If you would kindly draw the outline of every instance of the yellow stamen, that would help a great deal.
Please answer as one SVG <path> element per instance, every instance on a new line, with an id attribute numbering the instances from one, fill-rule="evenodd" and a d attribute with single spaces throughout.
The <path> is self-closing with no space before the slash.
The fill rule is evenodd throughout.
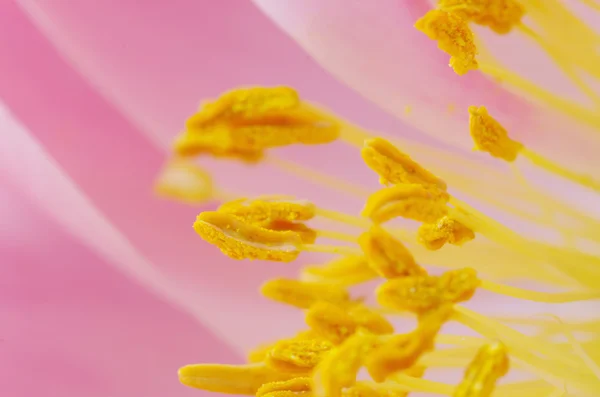
<path id="1" fill-rule="evenodd" d="M 301 338 L 297 339 L 284 340 L 277 342 L 267 355 L 266 360 L 267 365 L 276 370 L 287 372 L 294 372 L 307 373 L 320 362 L 327 353 L 333 348 L 333 344 L 328 341 L 320 339 L 311 339 Z"/>
<path id="2" fill-rule="evenodd" d="M 273 300 L 300 308 L 307 309 L 316 303 L 320 301 L 328 302 L 334 304 L 343 304 L 348 302 L 350 298 L 348 292 L 343 288 L 335 284 L 310 282 L 298 281 L 300 280 L 278 278 L 266 282 L 261 288 L 261 293 L 266 297 Z"/>
<path id="3" fill-rule="evenodd" d="M 477 24 L 489 27 L 498 34 L 505 34 L 511 31 L 515 26 L 519 25 L 525 13 L 525 8 L 518 2 L 514 0 L 439 0 L 438 4 L 438 8 L 444 11 L 453 13 L 467 20 Z"/>
<path id="4" fill-rule="evenodd" d="M 365 163 L 380 176 L 380 183 L 384 185 L 390 184 L 418 184 L 425 187 L 430 186 L 434 186 L 445 191 L 446 187 L 445 182 L 422 167 L 408 156 L 399 150 L 387 140 L 381 138 L 367 139 L 361 152 L 362 157 Z"/>
<path id="5" fill-rule="evenodd" d="M 307 397 L 311 389 L 310 386 L 310 378 L 303 377 L 299 377 L 284 381 L 274 382 L 263 384 L 256 393 L 256 397 L 284 397 L 299 396 Z"/>
<path id="6" fill-rule="evenodd" d="M 251 224 L 246 223 L 233 215 L 217 212 L 207 212 L 199 214 L 194 225 L 195 231 L 206 241 L 217 246 L 224 254 L 234 259 L 255 259 L 287 262 L 294 261 L 300 252 L 298 247 L 302 245 L 302 240 L 298 234 L 290 231 L 274 231 Z"/>
<path id="7" fill-rule="evenodd" d="M 398 216 L 419 221 L 432 223 L 433 222 L 446 214 L 448 210 L 446 204 L 449 198 L 448 194 L 441 190 L 432 189 L 428 189 L 416 184 L 405 184 L 382 189 L 372 194 L 368 199 L 363 210 L 362 215 L 369 218 L 376 223 L 383 223 Z"/>
<path id="8" fill-rule="evenodd" d="M 475 270 L 469 268 L 465 268 L 446 272 L 441 276 L 422 275 L 389 280 L 378 287 L 376 292 L 377 300 L 382 306 L 400 310 L 405 310 L 416 313 L 424 313 L 446 303 L 457 303 L 470 299 L 481 282 L 477 277 Z"/>
<path id="9" fill-rule="evenodd" d="M 342 389 L 355 385 L 357 374 L 364 361 L 367 356 L 377 344 L 377 337 L 369 334 L 357 333 L 345 340 L 343 344 L 333 349 L 317 367 L 313 375 L 313 392 L 316 397 L 341 397 Z"/>
<path id="10" fill-rule="evenodd" d="M 322 144 L 338 139 L 339 128 L 335 121 L 304 106 L 297 93 L 289 87 L 277 87 L 271 88 L 255 87 L 246 89 L 237 89 L 224 94 L 215 101 L 204 104 L 198 112 L 187 120 L 185 133 L 177 142 L 175 150 L 182 154 L 195 154 L 208 153 L 216 155 L 231 153 L 261 153 L 264 149 L 298 143 L 307 144 Z"/>
<path id="11" fill-rule="evenodd" d="M 284 232 L 285 231 L 290 231 L 298 234 L 301 240 L 304 245 L 308 245 L 312 244 L 316 241 L 317 237 L 323 235 L 322 231 L 314 230 L 302 223 L 299 223 L 281 220 L 275 220 L 264 223 L 262 226 L 267 229 L 271 230 Z"/>
<path id="12" fill-rule="evenodd" d="M 315 215 L 315 205 L 307 201 L 295 200 L 291 197 L 270 196 L 265 196 L 252 199 L 242 198 L 222 204 L 218 209 L 219 212 L 231 214 L 235 215 L 250 223 L 262 224 L 266 222 L 279 221 L 286 221 L 290 222 L 311 220 Z"/>
<path id="13" fill-rule="evenodd" d="M 484 151 L 494 156 L 510 162 L 515 160 L 518 154 L 523 148 L 522 144 L 509 138 L 507 132 L 500 123 L 490 116 L 485 106 L 476 107 L 471 105 L 468 110 L 470 115 L 469 123 L 470 131 L 472 137 L 478 150 Z"/>
<path id="14" fill-rule="evenodd" d="M 473 34 L 468 25 L 467 20 L 456 14 L 447 12 L 440 10 L 431 10 L 423 17 L 416 22 L 415 27 L 422 32 L 426 34 L 429 38 L 438 42 L 438 47 L 443 51 L 451 55 L 449 64 L 458 75 L 464 75 L 470 70 L 475 70 L 479 67 L 476 58 L 477 53 L 477 49 L 474 42 Z"/>
<path id="15" fill-rule="evenodd" d="M 492 394 L 497 380 L 508 372 L 509 368 L 509 361 L 507 349 L 501 342 L 495 341 L 481 347 L 476 356 L 466 370 L 464 378 L 454 392 L 453 397 L 488 397 Z"/>
<path id="16" fill-rule="evenodd" d="M 362 234 L 359 239 L 359 244 L 365 255 L 368 260 L 369 265 L 381 276 L 387 278 L 393 278 L 409 276 L 422 275 L 426 273 L 424 269 L 417 265 L 412 255 L 402 243 L 380 226 L 374 224 L 368 232 Z"/>
<path id="17" fill-rule="evenodd" d="M 215 198 L 215 192 L 211 176 L 201 168 L 190 162 L 182 159 L 170 161 L 159 175 L 155 183 L 155 189 L 156 193 L 162 196 L 175 199 L 189 203 L 199 203 Z"/>
<path id="18" fill-rule="evenodd" d="M 432 224 L 425 223 L 419 228 L 418 235 L 419 242 L 423 244 L 427 248 L 431 250 L 437 250 L 444 246 L 447 243 L 459 246 L 474 239 L 475 235 L 473 231 L 459 222 L 447 216 L 444 216 Z"/>
<path id="19" fill-rule="evenodd" d="M 235 366 L 231 365 L 207 364 L 197 364 L 195 365 L 188 365 L 180 368 L 178 373 L 180 382 L 184 385 L 208 391 L 221 393 L 236 394 L 254 395 L 263 384 L 272 382 L 283 381 L 296 377 L 296 375 L 273 370 L 263 364 L 252 364 Z"/>
<path id="20" fill-rule="evenodd" d="M 433 342 L 442 325 L 449 318 L 451 311 L 451 306 L 441 306 L 421 318 L 417 327 L 412 333 L 391 336 L 386 342 L 381 344 L 372 351 L 366 360 L 366 366 L 372 378 L 377 382 L 382 382 L 392 374 L 399 371 L 405 370 L 413 366 L 416 362 L 424 353 L 433 349 Z"/>
<path id="21" fill-rule="evenodd" d="M 323 301 L 315 304 L 310 308 L 306 315 L 306 322 L 311 328 L 315 332 L 324 338 L 336 344 L 340 344 L 356 331 L 357 327 L 356 323 L 350 314 L 340 306 Z"/>

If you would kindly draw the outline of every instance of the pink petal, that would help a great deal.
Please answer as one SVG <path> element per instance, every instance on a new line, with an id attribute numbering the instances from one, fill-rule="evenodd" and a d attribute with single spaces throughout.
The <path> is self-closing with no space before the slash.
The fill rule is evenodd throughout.
<path id="1" fill-rule="evenodd" d="M 0 215 L 2 219 L 0 230 L 0 299 L 2 306 L 0 313 L 0 389 L 4 394 L 16 397 L 49 396 L 129 397 L 134 396 L 156 397 L 169 395 L 186 396 L 203 396 L 198 391 L 185 388 L 178 382 L 177 369 L 184 363 L 200 361 L 237 362 L 241 358 L 207 328 L 144 287 L 138 281 L 125 277 L 103 259 L 76 241 L 25 195 L 16 192 L 5 178 L 0 177 Z"/>
<path id="2" fill-rule="evenodd" d="M 554 156 L 583 169 L 594 169 L 598 164 L 596 153 L 600 143 L 594 131 L 535 105 L 507 91 L 478 72 L 459 77 L 448 66 L 448 56 L 437 49 L 436 44 L 413 27 L 415 21 L 430 9 L 430 2 L 423 0 L 406 1 L 386 0 L 374 2 L 341 0 L 282 2 L 275 0 L 255 0 L 256 4 L 286 32 L 290 35 L 325 68 L 341 80 L 392 114 L 407 120 L 427 133 L 464 148 L 470 148 L 472 144 L 468 133 L 466 108 L 470 105 L 485 105 L 509 130 L 513 136 L 535 149 Z M 406 105 L 413 105 L 413 115 L 406 116 L 403 110 Z M 510 55 L 518 58 L 527 55 L 514 48 Z M 451 115 L 446 111 L 450 103 L 458 109 Z M 544 74 L 543 68 L 536 73 Z"/>

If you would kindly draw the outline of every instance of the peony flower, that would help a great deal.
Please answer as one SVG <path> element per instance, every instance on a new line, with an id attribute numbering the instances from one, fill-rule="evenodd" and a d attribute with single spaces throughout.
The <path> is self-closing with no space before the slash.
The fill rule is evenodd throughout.
<path id="1" fill-rule="evenodd" d="M 25 0 L 0 6 L 7 37 L 21 38 L 4 42 L 2 97 L 0 155 L 8 230 L 6 286 L 8 308 L 4 335 L 6 388 L 15 394 L 156 395 L 199 392 L 177 384 L 176 368 L 192 362 L 215 363 L 184 366 L 179 373 L 181 383 L 209 391 L 249 394 L 399 394 L 412 390 L 454 395 L 524 395 L 593 395 L 599 384 L 597 344 L 598 248 L 598 170 L 597 45 L 592 2 L 524 1 L 503 20 L 488 17 L 484 2 L 466 1 L 471 8 L 460 8 L 459 1 L 388 1 L 368 2 L 327 0 L 230 2 L 160 2 L 142 7 L 136 2 L 69 3 Z M 293 86 L 276 95 L 259 95 L 248 111 L 250 122 L 241 115 L 256 88 L 219 97 L 236 86 Z M 276 200 L 234 201 L 266 194 L 290 195 L 309 202 L 278 196 Z M 267 141 L 264 132 L 291 132 L 294 139 Z M 31 383 L 31 362 L 39 364 L 44 381 Z M 254 257 L 271 261 L 239 262 L 220 254 L 217 247 L 234 258 Z M 231 131 L 242 134 L 244 147 L 230 145 Z M 186 146 L 195 127 L 203 138 Z M 269 214 L 256 221 L 256 206 Z M 191 153 L 200 155 L 199 163 L 188 161 Z M 197 100 L 209 101 L 197 112 Z M 313 216 L 330 220 L 311 223 Z"/>

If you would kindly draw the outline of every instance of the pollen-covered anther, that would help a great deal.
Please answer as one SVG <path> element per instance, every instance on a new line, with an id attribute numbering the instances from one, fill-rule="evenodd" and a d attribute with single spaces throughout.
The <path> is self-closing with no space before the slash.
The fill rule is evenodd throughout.
<path id="1" fill-rule="evenodd" d="M 186 126 L 186 135 L 191 146 L 195 138 L 197 147 L 203 147 L 210 153 L 215 146 L 221 151 L 260 152 L 268 148 L 297 144 L 320 144 L 332 142 L 339 136 L 339 126 L 336 121 L 304 105 L 294 89 L 287 87 L 256 87 L 233 90 L 224 94 L 215 101 L 203 104 L 198 112 L 188 119 Z M 179 145 L 181 151 L 186 145 Z"/>
<path id="2" fill-rule="evenodd" d="M 443 305 L 434 309 L 419 317 L 419 323 L 415 330 L 409 333 L 396 335 L 392 336 L 370 353 L 366 361 L 366 366 L 372 378 L 378 382 L 382 382 L 387 379 L 390 375 L 400 371 L 415 369 L 415 365 L 422 355 L 434 349 L 434 340 L 442 326 L 448 319 L 452 311 L 450 305 Z"/>
<path id="3" fill-rule="evenodd" d="M 525 13 L 525 7 L 516 0 L 439 0 L 438 4 L 438 8 L 444 11 L 453 13 L 467 20 L 483 26 L 487 26 L 499 34 L 505 34 L 511 31 L 515 26 L 519 25 Z"/>
<path id="4" fill-rule="evenodd" d="M 446 183 L 421 166 L 407 155 L 403 153 L 388 141 L 381 138 L 374 138 L 365 141 L 361 154 L 364 161 L 368 166 L 380 176 L 380 183 L 384 185 L 391 184 L 418 184 L 424 186 L 434 186 L 442 190 L 446 190 Z"/>
<path id="5" fill-rule="evenodd" d="M 270 382 L 261 386 L 256 393 L 256 397 L 307 397 L 310 395 L 311 387 L 311 379 L 307 377 L 298 377 L 286 381 Z"/>
<path id="6" fill-rule="evenodd" d="M 379 286 L 376 292 L 378 302 L 383 306 L 398 310 L 404 310 L 419 314 L 423 314 L 444 304 L 462 302 L 471 298 L 480 283 L 475 271 L 471 267 L 449 271 L 440 276 L 434 276 L 424 275 L 392 279 Z"/>
<path id="7" fill-rule="evenodd" d="M 447 243 L 459 246 L 475 238 L 474 232 L 469 228 L 458 221 L 446 216 L 445 216 L 431 224 L 425 223 L 420 226 L 418 232 L 418 241 L 428 249 L 433 250 L 437 250 L 441 248 Z"/>
<path id="8" fill-rule="evenodd" d="M 403 244 L 383 228 L 378 225 L 373 225 L 368 232 L 363 233 L 359 238 L 358 242 L 366 257 L 370 266 L 381 276 L 387 278 L 393 278 L 426 274 L 426 271 L 416 263 L 413 256 Z"/>
<path id="9" fill-rule="evenodd" d="M 262 385 L 268 383 L 288 380 L 296 377 L 297 375 L 274 370 L 258 362 L 257 364 L 237 365 L 201 364 L 188 365 L 179 369 L 178 374 L 180 382 L 184 385 L 212 392 L 234 394 L 254 395 Z"/>
<path id="10" fill-rule="evenodd" d="M 287 372 L 296 372 L 307 373 L 319 363 L 322 359 L 333 347 L 333 343 L 323 339 L 291 338 L 293 339 L 279 341 L 269 351 L 266 358 L 266 364 L 274 369 Z"/>
<path id="11" fill-rule="evenodd" d="M 351 335 L 355 333 L 358 325 L 344 307 L 326 302 L 322 301 L 316 303 L 307 311 L 305 319 L 307 325 L 315 332 L 324 338 L 336 344 L 340 344 Z"/>
<path id="12" fill-rule="evenodd" d="M 359 328 L 364 329 L 376 335 L 381 335 L 392 334 L 394 331 L 393 325 L 387 320 L 387 318 L 379 313 L 359 302 L 351 305 L 348 309 L 349 314 Z"/>
<path id="13" fill-rule="evenodd" d="M 343 388 L 352 387 L 356 382 L 357 373 L 364 364 L 365 359 L 374 348 L 378 346 L 379 342 L 377 336 L 371 334 L 361 333 L 356 333 L 332 350 L 315 369 L 312 380 L 312 386 L 313 394 L 317 397 L 341 397 Z"/>
<path id="14" fill-rule="evenodd" d="M 261 226 L 266 229 L 283 232 L 286 231 L 290 231 L 298 234 L 303 244 L 314 244 L 318 236 L 317 231 L 309 227 L 303 223 L 298 222 L 294 222 L 282 220 L 275 220 L 266 222 Z"/>
<path id="15" fill-rule="evenodd" d="M 288 262 L 293 261 L 300 253 L 298 248 L 303 243 L 299 234 L 292 231 L 279 231 L 271 230 L 255 225 L 247 223 L 234 215 L 215 211 L 207 211 L 199 214 L 194 225 L 195 231 L 206 241 L 216 246 L 226 255 L 234 259 L 255 259 Z"/>
<path id="16" fill-rule="evenodd" d="M 213 185 L 211 176 L 205 171 L 196 165 L 188 161 L 181 159 L 177 159 L 168 163 L 158 177 L 155 183 L 155 190 L 159 195 L 176 199 L 184 202 L 197 203 L 209 200 L 213 197 Z"/>
<path id="17" fill-rule="evenodd" d="M 457 387 L 454 392 L 453 397 L 490 397 L 494 390 L 497 380 L 503 376 L 508 372 L 510 366 L 507 347 L 498 341 L 494 341 L 481 347 L 475 357 L 466 369 L 464 377 L 462 381 Z"/>
<path id="18" fill-rule="evenodd" d="M 431 223 L 448 213 L 447 203 L 449 199 L 449 195 L 444 191 L 433 187 L 427 188 L 417 184 L 402 184 L 391 187 L 382 189 L 370 195 L 366 202 L 362 215 L 369 218 L 377 224 L 386 222 L 396 217 L 400 217 Z"/>
<path id="19" fill-rule="evenodd" d="M 468 71 L 478 69 L 478 64 L 476 59 L 477 51 L 474 41 L 473 34 L 468 24 L 468 20 L 456 14 L 437 9 L 430 11 L 416 22 L 415 27 L 420 31 L 426 34 L 429 38 L 438 42 L 438 48 L 445 52 L 451 56 L 449 64 L 458 75 L 465 75 Z"/>
<path id="20" fill-rule="evenodd" d="M 303 309 L 308 309 L 316 303 L 322 301 L 334 304 L 346 304 L 350 299 L 348 291 L 340 286 L 332 283 L 308 282 L 291 279 L 278 278 L 267 281 L 261 288 L 261 293 L 266 297 L 275 301 L 283 303 Z"/>
<path id="21" fill-rule="evenodd" d="M 468 109 L 470 117 L 469 122 L 470 133 L 474 141 L 477 150 L 486 152 L 497 158 L 510 162 L 514 161 L 519 153 L 523 148 L 522 144 L 509 138 L 506 129 L 496 120 L 489 114 L 485 106 L 470 106 Z"/>
<path id="22" fill-rule="evenodd" d="M 253 199 L 242 198 L 222 204 L 218 209 L 219 212 L 227 213 L 235 215 L 250 223 L 262 224 L 266 222 L 281 221 L 295 222 L 296 221 L 306 221 L 311 219 L 315 216 L 316 206 L 308 201 L 299 200 L 295 200 L 291 197 L 279 196 L 266 196 Z"/>

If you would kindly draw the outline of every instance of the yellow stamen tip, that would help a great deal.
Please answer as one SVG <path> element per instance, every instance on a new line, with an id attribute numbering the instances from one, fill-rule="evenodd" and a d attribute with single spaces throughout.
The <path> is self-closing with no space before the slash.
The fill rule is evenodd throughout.
<path id="1" fill-rule="evenodd" d="M 175 150 L 182 154 L 192 154 L 209 153 L 215 155 L 238 157 L 245 159 L 259 158 L 263 150 L 274 147 L 296 144 L 322 144 L 331 142 L 338 138 L 340 128 L 337 121 L 303 104 L 296 91 L 288 87 L 255 87 L 234 90 L 226 93 L 213 102 L 205 103 L 198 112 L 188 119 L 184 135 L 177 140 Z"/>
<path id="2" fill-rule="evenodd" d="M 414 184 L 406 185 L 398 185 L 388 188 L 382 189 L 370 195 L 366 202 L 362 215 L 369 218 L 376 223 L 384 223 L 396 217 L 402 217 L 423 222 L 433 222 L 448 213 L 447 203 L 449 199 L 449 195 L 445 192 L 441 190 L 432 188 L 427 189 L 420 185 Z"/>
<path id="3" fill-rule="evenodd" d="M 349 293 L 343 288 L 338 285 L 329 283 L 306 282 L 292 279 L 277 278 L 267 281 L 261 288 L 261 293 L 266 297 L 273 300 L 300 308 L 307 309 L 317 302 L 322 301 L 329 302 L 335 304 L 343 304 L 349 301 Z"/>
<path id="4" fill-rule="evenodd" d="M 244 222 L 239 218 L 233 215 L 219 212 L 207 211 L 199 214 L 194 225 L 195 231 L 206 241 L 216 246 L 226 255 L 234 259 L 254 259 L 287 262 L 293 261 L 299 254 L 298 246 L 302 245 L 302 240 L 298 233 L 290 231 L 275 231 Z"/>
<path id="5" fill-rule="evenodd" d="M 514 0 L 439 0 L 438 4 L 438 8 L 444 11 L 453 13 L 467 20 L 483 26 L 487 26 L 499 34 L 505 34 L 511 31 L 515 26 L 519 25 L 525 13 L 525 8 L 518 2 Z"/>
<path id="6" fill-rule="evenodd" d="M 403 153 L 388 141 L 381 138 L 373 138 L 365 141 L 364 146 L 361 152 L 362 157 L 366 164 L 380 176 L 380 181 L 382 185 L 393 184 L 417 184 L 425 186 L 435 186 L 445 191 L 446 187 L 445 182 L 421 166 L 407 155 Z"/>
<path id="7" fill-rule="evenodd" d="M 360 236 L 358 241 L 367 259 L 370 266 L 381 276 L 387 278 L 393 278 L 425 274 L 425 270 L 420 267 L 415 261 L 413 256 L 403 244 L 380 226 L 374 224 L 369 231 L 364 233 Z"/>
<path id="8" fill-rule="evenodd" d="M 427 248 L 431 250 L 437 250 L 447 243 L 460 246 L 469 241 L 473 240 L 475 236 L 474 232 L 466 226 L 455 220 L 447 216 L 444 216 L 432 224 L 423 223 L 418 231 L 418 240 Z"/>
<path id="9" fill-rule="evenodd" d="M 488 397 L 492 395 L 497 380 L 508 372 L 509 368 L 509 361 L 507 349 L 500 341 L 495 341 L 481 347 L 475 357 L 466 370 L 463 380 L 456 388 L 453 397 Z"/>
<path id="10" fill-rule="evenodd" d="M 174 160 L 169 163 L 157 178 L 155 185 L 155 189 L 156 193 L 162 196 L 190 203 L 200 203 L 212 199 L 214 193 L 212 179 L 209 174 L 199 167 L 192 163 L 182 160 Z"/>
<path id="11" fill-rule="evenodd" d="M 286 221 L 290 222 L 311 220 L 315 215 L 315 206 L 308 201 L 294 200 L 288 197 L 270 197 L 266 196 L 253 199 L 242 198 L 222 204 L 218 209 L 219 212 L 232 214 L 241 218 L 250 223 L 262 224 L 266 222 L 277 221 Z"/>
<path id="12" fill-rule="evenodd" d="M 378 302 L 383 306 L 399 310 L 405 310 L 419 314 L 423 314 L 444 304 L 461 302 L 470 299 L 473 295 L 480 282 L 475 271 L 469 267 L 446 272 L 441 276 L 433 276 L 425 275 L 401 278 L 389 280 L 378 287 L 376 294 Z"/>
<path id="13" fill-rule="evenodd" d="M 442 305 L 419 318 L 419 322 L 417 328 L 411 333 L 395 335 L 391 337 L 384 343 L 375 348 L 366 361 L 366 366 L 372 378 L 378 382 L 382 382 L 392 374 L 399 371 L 408 370 L 418 371 L 415 375 L 421 376 L 424 369 L 414 366 L 418 359 L 425 353 L 434 348 L 434 340 L 442 326 L 450 317 L 451 311 L 450 306 Z"/>
<path id="14" fill-rule="evenodd" d="M 306 373 L 316 366 L 329 351 L 333 348 L 333 344 L 327 340 L 299 338 L 299 339 L 282 340 L 276 343 L 272 349 L 268 353 L 266 362 L 271 368 L 282 371 L 289 372 L 301 372 Z"/>
<path id="15" fill-rule="evenodd" d="M 336 344 L 341 343 L 356 331 L 357 325 L 353 318 L 342 307 L 326 302 L 318 302 L 310 308 L 306 315 L 305 321 L 310 328 L 324 338 Z"/>
<path id="16" fill-rule="evenodd" d="M 184 385 L 208 391 L 221 393 L 254 395 L 263 384 L 273 382 L 287 380 L 295 377 L 293 374 L 276 371 L 262 364 L 252 364 L 236 366 L 232 365 L 206 364 L 186 365 L 178 370 L 179 381 Z"/>
<path id="17" fill-rule="evenodd" d="M 468 25 L 468 21 L 455 14 L 436 9 L 430 11 L 424 16 L 416 22 L 415 27 L 420 31 L 426 34 L 429 38 L 438 42 L 438 48 L 450 55 L 450 65 L 458 75 L 463 75 L 470 71 L 478 68 L 478 64 L 476 59 L 477 51 L 474 41 L 473 33 Z"/>
<path id="18" fill-rule="evenodd" d="M 267 383 L 261 386 L 256 393 L 256 397 L 283 397 L 304 396 L 308 395 L 311 389 L 311 379 L 306 377 L 299 377 L 284 381 Z"/>
<path id="19" fill-rule="evenodd" d="M 518 154 L 523 148 L 522 144 L 509 138 L 507 132 L 502 125 L 489 114 L 485 106 L 470 106 L 468 110 L 470 115 L 469 124 L 470 132 L 477 149 L 488 153 L 495 157 L 511 162 L 515 160 Z"/>

